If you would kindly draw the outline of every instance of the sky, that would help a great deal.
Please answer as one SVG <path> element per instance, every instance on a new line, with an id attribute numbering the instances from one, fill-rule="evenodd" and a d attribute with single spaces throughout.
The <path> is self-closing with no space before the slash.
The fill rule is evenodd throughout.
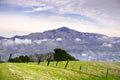
<path id="1" fill-rule="evenodd" d="M 110 36 L 120 37 L 120 0 L 0 0 L 0 36 L 11 37 L 17 35 L 24 35 L 35 32 L 43 32 L 47 30 L 50 30 L 59 28 L 65 26 L 72 29 L 82 32 L 98 33 Z"/>

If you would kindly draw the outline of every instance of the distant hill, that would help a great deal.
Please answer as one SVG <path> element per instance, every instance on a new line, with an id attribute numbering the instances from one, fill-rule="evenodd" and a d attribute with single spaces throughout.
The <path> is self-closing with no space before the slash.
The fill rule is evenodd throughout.
<path id="1" fill-rule="evenodd" d="M 5 37 L 0 36 L 0 40 L 3 39 L 5 39 Z"/>
<path id="2" fill-rule="evenodd" d="M 52 39 L 61 38 L 65 39 L 74 40 L 76 38 L 87 38 L 91 37 L 95 38 L 100 37 L 107 37 L 107 36 L 100 34 L 92 33 L 88 33 L 80 32 L 70 29 L 66 27 L 61 27 L 63 28 L 60 28 L 53 30 L 46 31 L 42 33 L 32 33 L 28 35 L 22 36 L 15 36 L 11 38 L 13 38 L 28 39 L 34 40 L 43 39 Z"/>
<path id="3" fill-rule="evenodd" d="M 0 55 L 3 56 L 2 59 L 6 60 L 9 54 L 12 53 L 13 53 L 15 58 L 15 56 L 24 55 L 28 55 L 37 53 L 40 54 L 46 53 L 52 51 L 53 51 L 54 48 L 60 48 L 64 49 L 70 53 L 73 56 L 81 60 L 101 61 L 120 61 L 120 37 L 110 37 L 102 34 L 92 33 L 81 32 L 67 28 L 68 27 L 63 27 L 61 28 L 56 29 L 52 30 L 49 30 L 42 33 L 32 33 L 28 35 L 20 36 L 15 36 L 8 39 L 2 38 L 0 38 Z"/>

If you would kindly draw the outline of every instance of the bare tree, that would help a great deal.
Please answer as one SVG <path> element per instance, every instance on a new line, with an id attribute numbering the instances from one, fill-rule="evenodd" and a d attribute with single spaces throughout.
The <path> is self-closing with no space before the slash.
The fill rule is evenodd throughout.
<path id="1" fill-rule="evenodd" d="M 38 64 L 40 64 L 40 61 L 41 63 L 43 56 L 44 58 L 43 54 L 35 54 L 35 55 L 37 59 Z"/>
<path id="2" fill-rule="evenodd" d="M 51 59 L 51 55 L 50 57 L 49 55 L 48 60 L 47 66 L 49 66 Z"/>
<path id="3" fill-rule="evenodd" d="M 8 61 L 9 62 L 11 62 L 12 52 L 9 56 Z"/>
<path id="4" fill-rule="evenodd" d="M 39 64 L 40 64 L 42 57 L 42 53 L 40 56 L 39 54 L 38 63 Z"/>
<path id="5" fill-rule="evenodd" d="M 34 62 L 35 61 L 35 57 L 31 54 L 30 56 L 29 54 L 30 61 Z"/>

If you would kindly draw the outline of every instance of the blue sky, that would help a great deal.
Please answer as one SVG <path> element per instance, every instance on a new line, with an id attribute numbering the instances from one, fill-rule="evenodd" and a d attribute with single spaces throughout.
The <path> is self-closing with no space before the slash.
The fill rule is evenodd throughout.
<path id="1" fill-rule="evenodd" d="M 56 29 L 63 26 L 67 26 L 69 28 L 74 29 L 78 31 L 85 32 L 99 33 L 104 34 L 110 36 L 120 36 L 120 31 L 119 33 L 120 27 L 120 4 L 120 0 L 0 0 L 0 20 L 1 24 L 0 25 L 0 36 L 4 36 L 9 37 L 16 35 L 21 35 L 28 34 L 32 32 L 42 32 L 47 30 Z"/>

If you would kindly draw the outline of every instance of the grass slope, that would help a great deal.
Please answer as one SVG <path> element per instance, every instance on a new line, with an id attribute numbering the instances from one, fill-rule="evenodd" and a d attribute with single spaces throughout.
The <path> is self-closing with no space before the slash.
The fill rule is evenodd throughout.
<path id="1" fill-rule="evenodd" d="M 67 69 L 64 69 L 64 66 L 66 62 L 62 62 L 58 63 L 58 65 L 59 66 L 55 67 L 56 62 L 51 62 L 50 66 L 46 66 L 47 63 L 45 62 L 43 62 L 39 65 L 38 65 L 35 63 L 27 63 L 29 64 L 25 63 L 0 63 L 0 80 L 120 80 L 120 76 L 119 72 L 112 71 L 114 72 L 109 71 L 109 73 L 108 78 L 105 78 L 104 72 L 106 72 L 106 69 L 102 71 L 99 70 L 102 70 L 100 66 L 106 67 L 110 67 L 108 68 L 111 69 L 118 71 L 116 70 L 120 70 L 120 64 L 118 63 L 113 63 L 97 62 L 82 62 L 76 61 L 72 61 L 70 62 L 69 63 Z M 98 70 L 97 72 L 98 72 L 97 74 L 95 69 L 93 69 L 96 66 Z M 82 69 L 80 72 L 79 67 L 81 65 L 82 65 Z M 98 75 L 96 76 L 95 74 L 94 76 L 94 73 Z M 87 70 L 86 68 L 87 65 Z M 92 72 L 93 74 L 91 74 Z M 94 67 L 93 66 L 94 64 Z"/>

